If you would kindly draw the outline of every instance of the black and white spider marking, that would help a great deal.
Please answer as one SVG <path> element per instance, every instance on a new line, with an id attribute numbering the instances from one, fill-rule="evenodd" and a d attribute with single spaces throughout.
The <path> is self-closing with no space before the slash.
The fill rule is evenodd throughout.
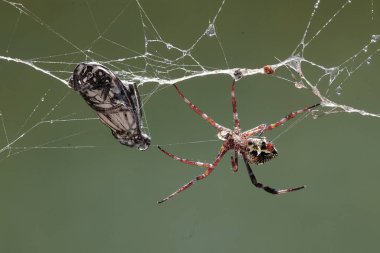
<path id="1" fill-rule="evenodd" d="M 91 62 L 78 64 L 73 73 L 69 81 L 69 85 L 82 96 L 89 106 L 95 111 L 102 122 L 110 128 L 114 137 L 122 144 L 131 147 L 136 147 L 140 150 L 145 150 L 149 147 L 151 140 L 149 136 L 142 132 L 142 119 L 143 115 L 141 107 L 141 101 L 136 84 L 128 84 L 124 85 L 120 79 L 109 69 L 97 63 Z"/>

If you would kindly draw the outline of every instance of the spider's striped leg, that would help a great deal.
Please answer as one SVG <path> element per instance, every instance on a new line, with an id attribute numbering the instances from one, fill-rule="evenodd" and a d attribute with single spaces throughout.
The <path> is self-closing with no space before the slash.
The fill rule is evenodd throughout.
<path id="1" fill-rule="evenodd" d="M 258 136 L 262 136 L 262 135 L 265 131 L 265 129 L 267 125 L 268 124 L 262 124 L 262 126 L 264 126 L 260 131 L 259 133 L 258 131 Z"/>
<path id="2" fill-rule="evenodd" d="M 248 173 L 249 176 L 253 185 L 258 188 L 262 189 L 267 192 L 273 194 L 277 195 L 295 191 L 305 188 L 305 186 L 301 186 L 292 188 L 284 189 L 276 189 L 269 186 L 266 186 L 261 183 L 258 182 L 253 172 L 245 155 L 243 155 L 244 162 L 245 162 Z"/>
<path id="3" fill-rule="evenodd" d="M 237 109 L 237 105 L 235 95 L 235 80 L 233 80 L 232 85 L 231 97 L 232 101 L 233 114 L 235 126 L 235 129 L 239 129 L 240 127 L 240 123 L 238 117 Z"/>
<path id="4" fill-rule="evenodd" d="M 247 138 L 253 135 L 257 135 L 257 134 L 261 135 L 265 130 L 267 126 L 266 124 L 262 124 L 258 126 L 249 130 L 245 131 L 242 135 L 243 137 Z"/>
<path id="5" fill-rule="evenodd" d="M 192 186 L 195 183 L 205 178 L 213 171 L 227 151 L 223 147 L 220 152 L 218 154 L 216 159 L 212 164 L 208 164 L 208 169 L 202 174 L 201 174 L 186 184 L 181 187 L 173 193 L 163 199 L 157 202 L 160 204 L 166 201 L 175 196 L 181 192 Z"/>
<path id="6" fill-rule="evenodd" d="M 199 115 L 208 122 L 210 122 L 208 123 L 219 131 L 225 130 L 228 128 L 226 128 L 221 125 L 217 123 L 211 118 L 206 114 L 202 112 L 199 108 L 192 104 L 183 94 L 178 88 L 174 83 L 174 86 L 176 89 L 178 93 L 189 106 L 193 111 Z"/>
<path id="7" fill-rule="evenodd" d="M 265 127 L 264 131 L 268 131 L 273 129 L 283 124 L 289 120 L 293 118 L 299 114 L 309 110 L 316 107 L 320 105 L 319 103 L 314 105 L 306 107 L 297 111 L 295 111 L 289 114 L 288 115 L 277 122 L 269 125 Z"/>
<path id="8" fill-rule="evenodd" d="M 234 172 L 237 172 L 238 170 L 238 153 L 235 149 L 234 158 L 232 155 L 231 157 L 231 161 L 232 167 Z"/>
<path id="9" fill-rule="evenodd" d="M 172 158 L 173 159 L 186 164 L 202 167 L 208 168 L 213 164 L 208 163 L 204 163 L 196 161 L 191 161 L 187 159 L 181 158 L 170 153 L 163 149 L 159 146 L 158 145 L 158 149 L 168 156 Z"/>

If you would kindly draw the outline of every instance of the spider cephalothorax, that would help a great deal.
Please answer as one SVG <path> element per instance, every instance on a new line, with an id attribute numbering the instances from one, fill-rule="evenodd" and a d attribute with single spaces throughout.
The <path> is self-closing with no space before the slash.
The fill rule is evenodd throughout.
<path id="1" fill-rule="evenodd" d="M 320 105 L 316 104 L 291 113 L 277 122 L 272 124 L 262 124 L 245 132 L 241 132 L 239 119 L 237 115 L 235 95 L 235 81 L 233 81 L 231 95 L 232 101 L 233 115 L 235 126 L 233 130 L 225 127 L 217 123 L 189 101 L 175 85 L 174 86 L 179 94 L 190 107 L 195 112 L 207 121 L 212 126 L 218 130 L 218 138 L 223 141 L 223 145 L 221 147 L 216 159 L 213 163 L 205 163 L 184 159 L 174 155 L 166 151 L 160 147 L 158 147 L 161 151 L 173 159 L 181 162 L 187 164 L 206 168 L 205 172 L 189 182 L 170 195 L 158 202 L 161 203 L 171 198 L 190 187 L 196 182 L 205 178 L 214 170 L 221 160 L 224 155 L 230 150 L 234 150 L 234 156 L 231 156 L 231 161 L 234 172 L 238 171 L 238 157 L 239 155 L 243 157 L 247 170 L 253 185 L 266 191 L 273 194 L 280 194 L 299 190 L 304 188 L 304 186 L 278 190 L 268 186 L 266 186 L 258 182 L 250 166 L 252 164 L 260 165 L 276 157 L 278 153 L 273 143 L 267 140 L 262 134 L 267 131 L 271 130 L 283 124 L 297 115 Z"/>

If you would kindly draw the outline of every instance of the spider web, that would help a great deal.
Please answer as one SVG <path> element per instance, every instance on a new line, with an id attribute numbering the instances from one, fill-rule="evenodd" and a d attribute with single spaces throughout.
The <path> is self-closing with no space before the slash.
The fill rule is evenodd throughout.
<path id="1" fill-rule="evenodd" d="M 362 76 L 357 79 L 355 74 L 371 66 L 378 56 L 380 49 L 380 31 L 375 31 L 361 36 L 356 47 L 340 61 L 330 54 L 327 61 L 309 52 L 314 47 L 318 48 L 321 43 L 329 43 L 330 27 L 336 35 L 336 28 L 340 32 L 346 28 L 340 21 L 340 17 L 355 12 L 356 8 L 364 9 L 364 4 L 349 0 L 334 4 L 319 0 L 303 4 L 308 17 L 306 23 L 301 24 L 304 32 L 299 35 L 293 51 L 289 49 L 289 55 L 278 58 L 269 51 L 271 62 L 256 62 L 252 58 L 247 66 L 233 66 L 231 50 L 222 42 L 228 40 L 228 34 L 221 32 L 228 11 L 237 6 L 227 0 L 210 2 L 199 14 L 209 17 L 207 21 L 187 32 L 191 41 L 172 41 L 169 34 L 162 34 L 157 15 L 154 11 L 154 4 L 148 8 L 139 0 L 131 1 L 108 10 L 101 4 L 78 2 L 76 8 L 67 9 L 72 12 L 71 32 L 53 25 L 54 21 L 45 21 L 38 13 L 33 5 L 2 0 L 0 4 L 7 23 L 1 26 L 3 41 L 1 45 L 0 65 L 2 76 L 7 75 L 6 69 L 15 63 L 20 69 L 29 68 L 43 80 L 49 79 L 50 86 L 38 98 L 38 103 L 23 103 L 23 99 L 18 98 L 13 104 L 25 109 L 19 115 L 28 115 L 22 118 L 16 131 L 11 132 L 6 124 L 15 118 L 4 113 L 11 104 L 2 105 L 0 117 L 4 138 L 4 145 L 0 146 L 0 154 L 8 157 L 33 149 L 75 149 L 97 147 L 101 145 L 53 145 L 71 138 L 81 139 L 82 131 L 53 134 L 37 144 L 30 145 L 26 139 L 31 133 L 40 136 L 42 140 L 45 133 L 38 133 L 40 128 L 66 124 L 82 129 L 84 123 L 90 124 L 98 118 L 80 115 L 88 108 L 81 108 L 74 112 L 68 112 L 63 109 L 67 99 L 73 92 L 68 89 L 67 81 L 78 63 L 84 61 L 94 61 L 104 65 L 112 70 L 126 83 L 136 83 L 144 90 L 142 99 L 145 106 L 152 97 L 168 85 L 202 77 L 217 75 L 225 75 L 237 78 L 236 73 L 241 73 L 241 78 L 265 74 L 263 66 L 268 65 L 275 69 L 275 74 L 269 77 L 279 79 L 298 89 L 306 90 L 321 101 L 322 107 L 312 112 L 314 118 L 329 114 L 342 113 L 356 113 L 363 116 L 380 117 L 379 111 L 364 110 L 362 104 L 354 105 L 346 104 L 344 98 L 346 86 L 369 84 L 368 78 Z M 376 15 L 374 1 L 369 1 L 366 6 L 367 19 L 359 23 L 376 26 Z M 39 85 L 29 83 L 26 77 L 18 77 L 10 76 L 10 82 L 18 81 L 29 87 L 20 87 L 26 92 L 35 88 Z M 45 40 L 28 43 L 29 38 L 35 39 L 34 33 L 46 35 Z M 148 121 L 150 112 L 145 112 L 145 131 L 149 132 Z M 6 82 L 2 82 L 2 97 L 6 98 Z M 252 24 L 252 26 L 267 29 L 264 24 Z M 202 53 L 205 48 L 209 52 L 206 57 Z M 321 9 L 329 16 L 319 15 Z M 174 23 L 174 17 L 165 17 Z M 77 37 L 89 39 L 78 41 Z M 209 58 L 216 58 L 217 64 Z M 339 46 L 330 50 L 339 50 Z M 64 4 L 58 8 L 68 7 Z"/>

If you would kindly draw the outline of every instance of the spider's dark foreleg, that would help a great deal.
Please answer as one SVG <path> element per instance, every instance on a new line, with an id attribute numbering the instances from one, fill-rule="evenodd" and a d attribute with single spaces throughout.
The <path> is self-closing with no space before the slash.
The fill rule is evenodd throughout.
<path id="1" fill-rule="evenodd" d="M 192 186 L 195 183 L 205 178 L 213 171 L 227 151 L 223 147 L 220 152 L 218 154 L 216 159 L 212 164 L 208 164 L 208 169 L 203 173 L 199 175 L 195 178 L 186 184 L 181 187 L 173 193 L 163 199 L 157 202 L 160 204 L 166 201 L 175 196 L 181 192 Z"/>
<path id="2" fill-rule="evenodd" d="M 246 167 L 252 183 L 255 187 L 262 189 L 267 192 L 273 194 L 277 195 L 295 191 L 305 188 L 305 186 L 301 186 L 293 188 L 285 189 L 275 189 L 269 186 L 266 186 L 261 183 L 258 182 L 248 162 L 247 158 L 243 155 L 243 158 L 246 165 Z"/>
<path id="3" fill-rule="evenodd" d="M 234 158 L 232 155 L 231 158 L 231 162 L 233 171 L 236 172 L 238 171 L 238 153 L 235 149 Z"/>

